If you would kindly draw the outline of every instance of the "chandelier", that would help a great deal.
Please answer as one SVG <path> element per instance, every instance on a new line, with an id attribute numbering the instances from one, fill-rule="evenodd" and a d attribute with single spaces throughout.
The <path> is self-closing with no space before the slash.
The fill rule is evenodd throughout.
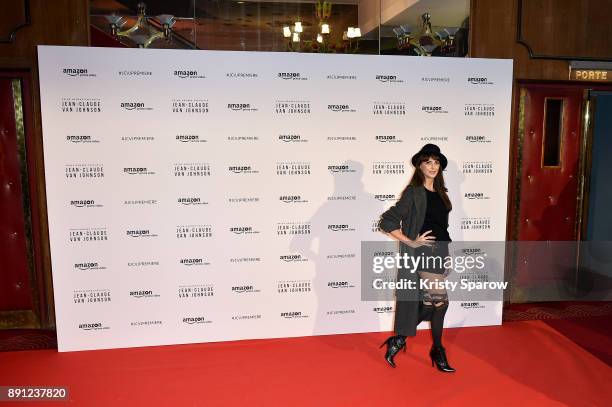
<path id="1" fill-rule="evenodd" d="M 446 27 L 439 31 L 433 33 L 431 26 L 431 14 L 426 12 L 421 16 L 422 24 L 420 32 L 416 34 L 412 32 L 411 26 L 405 25 L 401 25 L 392 29 L 398 39 L 398 49 L 403 50 L 407 50 L 416 55 L 422 56 L 443 55 L 452 55 L 455 51 L 455 36 L 460 28 L 454 27 Z"/>
<path id="2" fill-rule="evenodd" d="M 315 39 L 303 40 L 303 28 L 301 20 L 294 22 L 293 26 L 287 25 L 283 26 L 283 35 L 288 41 L 287 47 L 288 51 L 315 52 L 339 52 L 354 53 L 358 51 L 359 40 L 361 37 L 361 30 L 357 27 L 349 27 L 343 32 L 342 43 L 334 44 L 330 43 L 329 38 L 331 31 L 331 27 L 328 21 L 331 15 L 332 3 L 328 1 L 317 0 L 315 7 L 315 15 L 318 22 L 319 29 Z"/>
<path id="3" fill-rule="evenodd" d="M 110 30 L 113 38 L 124 37 L 132 40 L 137 44 L 139 48 L 147 48 L 157 39 L 163 38 L 169 41 L 172 33 L 172 28 L 175 22 L 175 16 L 167 14 L 155 16 L 146 16 L 146 3 L 140 2 L 137 6 L 138 11 L 137 20 L 133 26 L 129 27 L 125 27 L 128 19 L 124 16 L 119 16 L 114 14 L 105 16 L 110 26 Z"/>

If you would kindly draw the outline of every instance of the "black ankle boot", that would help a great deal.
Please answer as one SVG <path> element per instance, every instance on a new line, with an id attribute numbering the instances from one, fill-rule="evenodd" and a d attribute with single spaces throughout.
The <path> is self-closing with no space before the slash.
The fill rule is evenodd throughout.
<path id="1" fill-rule="evenodd" d="M 395 368 L 396 366 L 394 362 L 394 356 L 403 348 L 405 353 L 406 347 L 406 342 L 403 336 L 398 335 L 389 337 L 386 341 L 382 343 L 381 348 L 386 344 L 387 348 L 385 356 L 385 360 L 388 362 L 391 367 Z"/>
<path id="2" fill-rule="evenodd" d="M 429 354 L 432 362 L 432 366 L 435 364 L 438 370 L 445 372 L 455 372 L 456 370 L 450 366 L 446 357 L 445 348 L 441 346 L 440 347 L 432 346 Z"/>

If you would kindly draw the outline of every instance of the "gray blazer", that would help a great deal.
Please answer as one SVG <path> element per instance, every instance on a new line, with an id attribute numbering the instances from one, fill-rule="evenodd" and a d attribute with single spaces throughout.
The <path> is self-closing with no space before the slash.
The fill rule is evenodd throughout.
<path id="1" fill-rule="evenodd" d="M 395 204 L 382 214 L 379 224 L 380 229 L 388 233 L 394 230 L 401 229 L 403 234 L 414 241 L 421 229 L 424 223 L 427 206 L 427 198 L 424 186 L 408 186 L 403 192 L 401 197 Z M 411 273 L 404 269 L 399 269 L 397 278 L 412 281 L 416 284 L 417 290 L 396 290 L 396 302 L 394 324 L 394 332 L 398 335 L 415 336 L 418 323 L 418 317 L 422 307 L 421 294 L 419 287 L 419 273 Z M 414 254 L 414 249 L 404 244 L 400 244 L 400 252 L 408 252 L 410 256 Z"/>
<path id="2" fill-rule="evenodd" d="M 382 214 L 379 224 L 380 229 L 388 233 L 399 228 L 404 235 L 413 240 L 416 238 L 424 223 L 427 206 L 427 198 L 424 186 L 408 186 L 403 192 L 401 197 L 395 204 Z"/>

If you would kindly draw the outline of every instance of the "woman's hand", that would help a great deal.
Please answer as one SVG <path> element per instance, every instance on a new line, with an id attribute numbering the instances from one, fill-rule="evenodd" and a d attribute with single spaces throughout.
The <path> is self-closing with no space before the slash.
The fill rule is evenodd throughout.
<path id="1" fill-rule="evenodd" d="M 428 247 L 432 246 L 434 241 L 435 241 L 435 236 L 431 235 L 428 234 L 432 232 L 432 230 L 428 230 L 422 234 L 417 234 L 417 238 L 414 240 L 409 240 L 405 242 L 403 242 L 410 246 L 414 248 L 422 246 L 426 246 Z"/>
<path id="2" fill-rule="evenodd" d="M 435 236 L 429 234 L 432 230 L 427 231 L 422 234 L 418 234 L 416 239 L 412 240 L 403 234 L 399 228 L 387 234 L 401 242 L 413 248 L 416 248 L 422 246 L 432 246 L 435 240 Z"/>

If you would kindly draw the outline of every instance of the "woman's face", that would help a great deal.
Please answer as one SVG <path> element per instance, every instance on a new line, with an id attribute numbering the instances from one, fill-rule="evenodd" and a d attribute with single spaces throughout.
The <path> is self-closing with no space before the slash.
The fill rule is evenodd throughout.
<path id="1" fill-rule="evenodd" d="M 424 161 L 420 164 L 420 168 L 422 172 L 426 178 L 434 179 L 438 173 L 440 166 L 440 162 L 432 157 L 430 157 L 425 161 Z"/>

